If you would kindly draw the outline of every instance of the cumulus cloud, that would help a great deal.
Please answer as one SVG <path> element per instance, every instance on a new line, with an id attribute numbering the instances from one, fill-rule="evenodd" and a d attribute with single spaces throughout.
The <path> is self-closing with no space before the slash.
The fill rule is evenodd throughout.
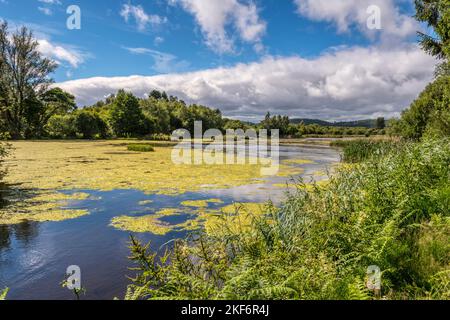
<path id="1" fill-rule="evenodd" d="M 170 0 L 169 3 L 173 5 L 180 4 L 183 8 L 194 16 L 196 21 L 200 27 L 205 39 L 206 45 L 216 52 L 221 53 L 230 53 L 234 51 L 234 41 L 227 30 L 230 25 L 238 35 L 242 41 L 255 44 L 257 48 L 261 46 L 261 40 L 266 30 L 266 22 L 259 17 L 257 6 L 252 2 L 248 2 L 244 3 L 237 0 Z"/>
<path id="2" fill-rule="evenodd" d="M 418 23 L 410 16 L 401 13 L 395 0 L 294 0 L 299 14 L 315 21 L 324 21 L 334 23 L 340 33 L 348 32 L 351 27 L 355 26 L 365 35 L 371 37 L 378 35 L 384 40 L 392 38 L 404 38 L 415 34 L 419 27 Z M 367 26 L 367 21 L 370 15 L 367 11 L 368 7 L 373 5 L 377 6 L 381 12 L 381 30 L 370 30 Z"/>
<path id="3" fill-rule="evenodd" d="M 129 4 L 123 4 L 120 14 L 124 19 L 127 23 L 132 16 L 135 20 L 139 31 L 145 31 L 148 25 L 158 25 L 166 22 L 167 18 L 156 15 L 147 14 L 142 6 L 136 6 Z"/>
<path id="4" fill-rule="evenodd" d="M 152 76 L 137 76 L 106 78 L 99 77 L 65 82 L 57 85 L 77 96 L 79 105 L 89 105 L 109 94 L 123 88 L 142 97 L 152 89 L 164 90 L 189 102 L 201 103 L 221 109 L 226 116 L 250 120 L 261 119 L 267 111 L 285 114 L 295 117 L 307 117 L 333 120 L 342 119 L 354 119 L 378 116 L 395 117 L 401 110 L 405 109 L 432 78 L 435 60 L 421 51 L 416 45 L 406 45 L 388 50 L 377 47 L 364 48 L 360 47 L 347 48 L 326 53 L 316 58 L 307 59 L 296 56 L 290 57 L 267 57 L 258 62 L 247 64 L 238 64 L 234 67 L 213 69 L 187 73 Z"/>

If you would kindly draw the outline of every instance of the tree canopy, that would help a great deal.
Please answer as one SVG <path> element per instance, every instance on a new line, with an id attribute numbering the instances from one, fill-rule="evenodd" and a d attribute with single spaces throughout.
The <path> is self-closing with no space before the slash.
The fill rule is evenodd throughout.
<path id="1" fill-rule="evenodd" d="M 443 61 L 438 67 L 436 73 L 437 77 L 433 83 L 429 84 L 409 108 L 403 112 L 400 120 L 394 124 L 393 131 L 409 139 L 419 140 L 424 136 L 450 136 L 450 25 L 450 0 L 415 0 L 417 12 L 416 17 L 418 21 L 424 22 L 435 31 L 433 36 L 422 33 L 419 33 L 420 37 L 420 43 L 425 51 Z"/>
<path id="2" fill-rule="evenodd" d="M 49 75 L 57 68 L 57 64 L 53 61 L 42 56 L 38 49 L 38 43 L 31 31 L 24 27 L 13 33 L 8 32 L 8 23 L 1 21 L 0 26 L 0 124 L 3 132 L 7 131 L 14 138 L 28 138 L 41 135 L 45 125 L 52 115 L 75 108 L 74 97 L 57 88 L 49 89 L 53 81 Z"/>

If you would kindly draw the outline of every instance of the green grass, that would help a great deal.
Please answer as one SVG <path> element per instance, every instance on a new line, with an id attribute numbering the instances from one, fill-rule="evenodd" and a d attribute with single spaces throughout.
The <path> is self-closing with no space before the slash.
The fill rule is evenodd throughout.
<path id="1" fill-rule="evenodd" d="M 143 152 L 154 152 L 155 150 L 153 146 L 148 144 L 129 144 L 127 147 L 128 151 Z"/>
<path id="2" fill-rule="evenodd" d="M 376 157 L 368 157 L 366 161 L 339 169 L 325 187 L 316 186 L 311 188 L 299 181 L 297 188 L 278 209 L 268 204 L 266 215 L 251 215 L 251 227 L 246 229 L 230 228 L 225 224 L 218 235 L 199 234 L 176 242 L 173 249 L 163 254 L 149 253 L 148 246 L 143 246 L 133 239 L 131 244 L 132 260 L 137 266 L 136 280 L 127 290 L 126 299 L 376 299 L 375 295 L 365 287 L 367 267 L 377 265 L 382 271 L 382 285 L 381 296 L 386 299 L 450 299 L 450 248 L 448 244 L 450 233 L 450 139 L 423 142 L 419 144 L 405 143 L 400 147 Z"/>

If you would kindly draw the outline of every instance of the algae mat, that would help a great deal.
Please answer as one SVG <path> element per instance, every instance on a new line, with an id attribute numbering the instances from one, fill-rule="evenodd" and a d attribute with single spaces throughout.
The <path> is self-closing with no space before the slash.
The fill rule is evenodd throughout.
<path id="1" fill-rule="evenodd" d="M 250 184 L 259 182 L 261 165 L 174 165 L 171 160 L 172 148 L 155 143 L 155 152 L 149 153 L 129 152 L 126 147 L 131 141 L 116 140 L 114 141 L 20 141 L 12 142 L 13 150 L 12 154 L 5 162 L 8 173 L 5 179 L 6 184 L 12 186 L 11 204 L 0 210 L 0 224 L 16 224 L 24 220 L 43 221 L 58 221 L 80 217 L 89 213 L 81 210 L 66 210 L 60 209 L 76 198 L 60 199 L 62 195 L 59 191 L 82 190 L 99 190 L 106 191 L 118 189 L 131 189 L 140 190 L 150 194 L 159 194 L 174 195 L 206 189 L 217 189 Z"/>
<path id="2" fill-rule="evenodd" d="M 204 226 L 207 233 L 217 235 L 222 233 L 226 229 L 235 233 L 241 233 L 250 226 L 252 219 L 262 215 L 266 212 L 267 204 L 257 203 L 235 203 L 217 208 L 208 208 L 210 204 L 221 204 L 215 199 L 195 201 L 199 204 L 192 204 L 188 201 L 182 202 L 180 207 L 163 209 L 155 213 L 137 217 L 129 216 L 117 216 L 111 220 L 111 226 L 124 231 L 128 231 L 138 233 L 145 233 L 149 232 L 158 235 L 164 235 L 174 230 L 183 231 L 192 231 Z M 191 215 L 193 218 L 187 219 L 183 222 L 178 224 L 172 224 L 162 221 L 161 218 L 166 217 L 171 217 L 185 214 Z"/>
<path id="3" fill-rule="evenodd" d="M 8 184 L 20 184 L 21 189 L 74 190 L 100 190 L 107 191 L 117 189 L 135 189 L 154 194 L 178 194 L 190 191 L 199 191 L 206 186 L 210 188 L 224 188 L 254 183 L 256 178 L 260 178 L 261 165 L 176 165 L 171 162 L 172 147 L 155 147 L 155 152 L 150 153 L 128 152 L 126 146 L 130 142 L 122 141 L 82 142 L 51 142 L 13 142 L 14 151 L 12 157 L 5 162 L 9 172 L 5 180 Z"/>
<path id="4" fill-rule="evenodd" d="M 176 165 L 171 161 L 172 147 L 153 141 L 155 152 L 145 153 L 127 151 L 127 144 L 139 142 L 135 140 L 112 140 L 107 141 L 12 141 L 13 153 L 5 162 L 8 173 L 4 181 L 14 189 L 12 204 L 0 210 L 0 224 L 16 224 L 24 220 L 41 221 L 58 221 L 77 218 L 89 212 L 82 210 L 71 210 L 63 209 L 73 200 L 77 200 L 77 196 L 61 199 L 61 191 L 82 190 L 91 190 L 108 191 L 122 189 L 139 190 L 149 194 L 178 195 L 188 192 L 216 189 L 224 189 L 263 182 L 265 177 L 260 176 L 262 165 L 247 164 L 219 165 Z M 284 164 L 280 166 L 279 177 L 285 177 L 301 173 L 302 169 Z M 207 203 L 188 203 L 183 205 L 197 207 L 206 207 Z"/>

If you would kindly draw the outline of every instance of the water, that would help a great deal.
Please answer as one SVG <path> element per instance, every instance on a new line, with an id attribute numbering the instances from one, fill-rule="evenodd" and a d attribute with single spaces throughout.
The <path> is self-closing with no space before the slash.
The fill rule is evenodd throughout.
<path id="1" fill-rule="evenodd" d="M 160 209 L 177 207 L 182 201 L 220 198 L 224 203 L 210 205 L 219 207 L 236 202 L 263 202 L 269 200 L 279 203 L 283 198 L 285 190 L 273 187 L 272 183 L 283 183 L 290 178 L 277 177 L 268 179 L 260 184 L 255 184 L 222 190 L 214 190 L 192 193 L 186 193 L 178 196 L 148 195 L 136 190 L 116 190 L 107 192 L 91 190 L 74 190 L 67 193 L 84 191 L 90 194 L 92 198 L 71 203 L 71 208 L 87 209 L 91 214 L 73 220 L 41 223 L 29 222 L 13 226 L 0 226 L 0 288 L 9 287 L 8 299 L 74 299 L 73 295 L 68 289 L 62 288 L 60 283 L 64 278 L 66 268 L 71 265 L 78 265 L 81 269 L 82 284 L 88 290 L 82 299 L 104 299 L 123 298 L 127 286 L 130 282 L 127 277 L 135 274 L 127 268 L 133 266 L 127 258 L 129 254 L 128 246 L 129 233 L 115 229 L 109 226 L 111 219 L 116 216 L 133 214 L 134 216 L 145 215 Z M 280 151 L 280 159 L 305 159 L 314 161 L 313 164 L 300 165 L 305 170 L 302 176 L 306 182 L 325 177 L 314 177 L 315 173 L 329 169 L 331 165 L 339 161 L 339 155 L 336 150 L 324 147 L 296 146 L 281 146 Z M 146 243 L 150 241 L 152 250 L 164 250 L 166 245 L 170 240 L 186 236 L 186 232 L 172 232 L 163 236 L 142 233 L 137 235 L 138 239 Z M 177 224 L 191 218 L 187 213 L 180 216 L 164 218 L 166 222 Z M 152 200 L 150 204 L 141 207 L 138 202 Z"/>

